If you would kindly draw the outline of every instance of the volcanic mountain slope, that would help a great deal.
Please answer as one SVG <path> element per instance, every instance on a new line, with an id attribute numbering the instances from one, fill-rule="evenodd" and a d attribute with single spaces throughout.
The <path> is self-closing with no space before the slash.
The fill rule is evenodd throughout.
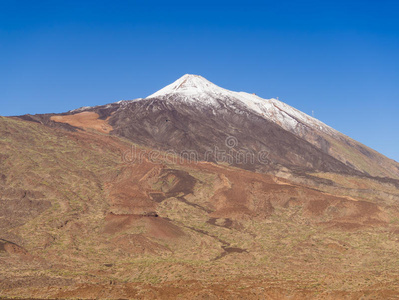
<path id="1" fill-rule="evenodd" d="M 238 298 L 257 299 L 265 297 L 308 299 L 309 298 L 376 297 L 385 298 L 398 293 L 399 191 L 395 180 L 382 181 L 361 176 L 333 173 L 311 173 L 317 179 L 317 186 L 300 185 L 282 178 L 215 163 L 165 160 L 151 161 L 153 149 L 140 147 L 127 140 L 108 135 L 98 128 L 70 131 L 71 127 L 55 128 L 13 118 L 0 118 L 0 293 L 1 297 L 74 298 L 132 298 L 136 299 L 171 298 Z M 133 147 L 143 153 L 142 160 L 126 160 Z"/>
<path id="2" fill-rule="evenodd" d="M 236 166 L 246 169 L 270 172 L 278 170 L 283 167 L 303 173 L 311 170 L 380 177 L 399 178 L 399 164 L 392 160 L 342 134 L 321 122 L 275 99 L 266 100 L 255 95 L 242 92 L 232 92 L 219 87 L 199 75 L 185 75 L 173 83 L 146 98 L 119 102 L 97 107 L 85 107 L 59 115 L 48 115 L 22 116 L 28 120 L 35 120 L 51 126 L 90 128 L 124 137 L 138 144 L 164 150 L 172 150 L 178 153 L 190 151 L 195 153 L 196 159 L 211 161 L 225 160 Z M 237 159 L 239 153 L 252 153 L 255 162 L 249 159 Z M 228 153 L 228 158 L 220 158 L 220 152 Z M 261 162 L 258 157 L 264 157 Z"/>
<path id="3" fill-rule="evenodd" d="M 397 163 L 339 133 L 326 125 L 274 99 L 265 100 L 253 95 L 228 91 L 214 85 L 200 76 L 187 75 L 147 98 L 79 109 L 62 114 L 28 115 L 15 118 L 0 118 L 0 297 L 51 298 L 103 298 L 164 299 L 180 297 L 190 299 L 215 298 L 226 299 L 293 298 L 297 299 L 353 297 L 386 298 L 399 294 L 399 249 L 399 187 Z M 237 159 L 237 153 L 251 154 L 242 162 Z M 231 160 L 217 157 L 223 150 Z M 185 156 L 186 151 L 197 156 Z"/>

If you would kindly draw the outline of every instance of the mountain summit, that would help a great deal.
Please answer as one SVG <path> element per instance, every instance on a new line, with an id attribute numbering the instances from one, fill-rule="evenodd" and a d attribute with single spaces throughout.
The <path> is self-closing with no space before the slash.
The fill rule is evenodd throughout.
<path id="1" fill-rule="evenodd" d="M 226 138 L 233 137 L 235 141 L 234 150 L 252 154 L 267 153 L 268 164 L 260 164 L 253 161 L 241 163 L 232 160 L 231 164 L 241 168 L 266 172 L 277 172 L 283 168 L 298 172 L 318 171 L 384 177 L 399 178 L 399 164 L 339 132 L 320 121 L 274 98 L 264 99 L 256 95 L 244 92 L 234 92 L 218 86 L 199 75 L 187 74 L 148 97 L 129 101 L 123 101 L 95 107 L 85 107 L 59 115 L 22 116 L 24 119 L 35 120 L 47 125 L 72 129 L 77 128 L 89 128 L 124 137 L 136 143 L 162 150 L 174 151 L 178 154 L 189 151 L 194 152 L 199 160 L 218 161 L 215 149 L 227 152 L 233 150 L 226 143 Z"/>
<path id="2" fill-rule="evenodd" d="M 148 98 L 160 97 L 161 96 L 168 95 L 176 93 L 181 93 L 187 95 L 192 95 L 204 93 L 215 93 L 215 94 L 228 92 L 228 91 L 214 84 L 203 77 L 199 75 L 186 74 L 170 84 L 153 94 L 147 97 Z"/>

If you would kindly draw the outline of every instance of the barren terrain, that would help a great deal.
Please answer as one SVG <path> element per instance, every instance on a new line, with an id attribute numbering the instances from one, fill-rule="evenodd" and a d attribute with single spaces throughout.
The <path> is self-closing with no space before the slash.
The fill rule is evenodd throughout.
<path id="1" fill-rule="evenodd" d="M 74 131 L 48 127 L 38 123 L 9 118 L 0 118 L 0 295 L 4 298 L 93 298 L 170 299 L 178 297 L 188 299 L 307 299 L 311 298 L 328 299 L 393 299 L 399 294 L 399 190 L 397 181 L 372 177 L 324 172 L 263 174 L 227 165 L 208 162 L 186 162 L 154 161 L 148 155 L 151 150 L 122 138 L 108 135 L 97 116 L 91 115 L 84 119 L 57 119 L 79 128 Z M 125 156 L 132 146 L 145 153 L 143 161 L 126 161 Z"/>

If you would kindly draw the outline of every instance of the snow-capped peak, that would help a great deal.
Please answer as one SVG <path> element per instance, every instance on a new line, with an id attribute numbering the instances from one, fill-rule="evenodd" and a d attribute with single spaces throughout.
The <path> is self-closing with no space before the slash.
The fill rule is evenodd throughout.
<path id="1" fill-rule="evenodd" d="M 246 108 L 264 118 L 272 121 L 278 124 L 285 129 L 299 134 L 303 131 L 303 127 L 309 126 L 319 131 L 330 134 L 338 133 L 335 130 L 318 120 L 313 118 L 306 114 L 274 98 L 268 99 L 264 99 L 254 94 L 243 92 L 236 92 L 225 89 L 216 85 L 199 75 L 185 74 L 177 80 L 144 99 L 155 98 L 162 98 L 166 100 L 181 101 L 197 106 L 205 106 L 217 108 L 220 106 L 220 101 L 225 102 L 225 106 L 233 107 L 240 109 Z"/>
<path id="2" fill-rule="evenodd" d="M 203 77 L 199 75 L 185 74 L 173 83 L 168 85 L 155 93 L 147 97 L 148 98 L 158 97 L 176 93 L 188 95 L 202 94 L 207 93 L 219 94 L 228 93 L 229 91 L 218 86 L 209 81 Z"/>

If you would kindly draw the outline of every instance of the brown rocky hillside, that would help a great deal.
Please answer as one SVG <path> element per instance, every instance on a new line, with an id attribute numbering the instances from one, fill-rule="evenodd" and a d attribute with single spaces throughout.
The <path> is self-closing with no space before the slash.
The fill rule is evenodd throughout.
<path id="1" fill-rule="evenodd" d="M 293 299 L 340 299 L 345 298 L 386 299 L 398 295 L 399 189 L 397 180 L 377 178 L 354 172 L 347 173 L 330 170 L 279 169 L 273 175 L 210 162 L 192 162 L 150 157 L 153 150 L 108 133 L 108 127 L 90 115 L 89 119 L 81 118 L 76 123 L 66 122 L 68 128 L 53 128 L 40 123 L 11 118 L 0 118 L 0 296 L 14 298 L 109 298 L 150 299 L 154 298 L 229 299 Z M 132 148 L 144 153 L 141 161 L 126 160 Z"/>

